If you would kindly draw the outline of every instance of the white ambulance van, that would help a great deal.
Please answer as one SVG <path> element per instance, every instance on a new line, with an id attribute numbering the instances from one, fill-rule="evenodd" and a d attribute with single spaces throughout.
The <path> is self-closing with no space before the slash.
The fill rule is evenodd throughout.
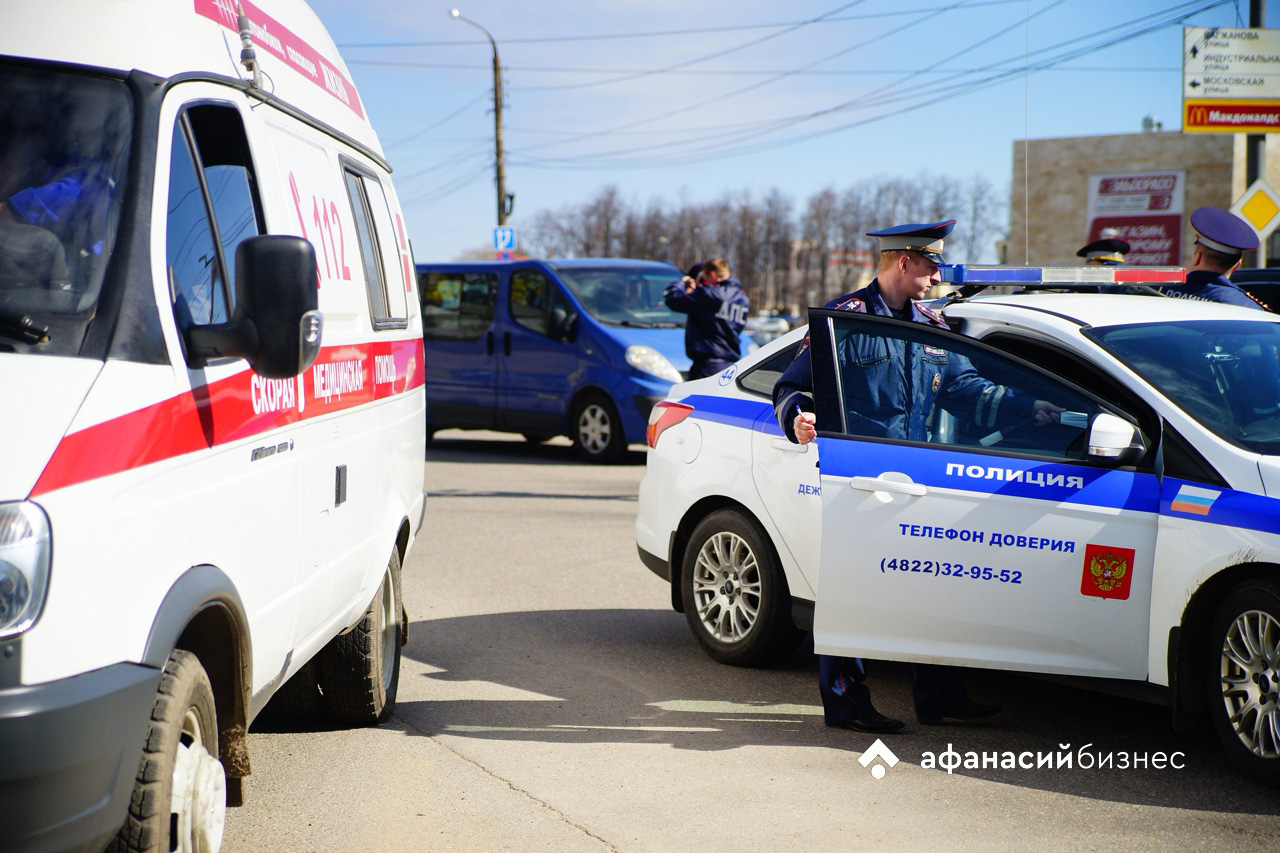
<path id="1" fill-rule="evenodd" d="M 0 52 L 0 847 L 26 849 L 214 850 L 220 844 L 226 805 L 238 805 L 250 764 L 245 732 L 273 695 L 313 703 L 349 724 L 384 720 L 394 702 L 407 618 L 400 596 L 400 568 L 422 524 L 425 405 L 422 334 L 412 259 L 389 168 L 345 64 L 318 18 L 299 0 L 40 0 L 5 3 Z"/>

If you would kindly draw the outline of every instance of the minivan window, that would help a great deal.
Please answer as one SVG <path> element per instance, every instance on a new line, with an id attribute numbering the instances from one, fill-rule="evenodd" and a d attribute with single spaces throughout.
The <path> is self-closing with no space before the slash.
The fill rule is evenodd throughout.
<path id="1" fill-rule="evenodd" d="M 544 336 L 550 336 L 551 312 L 555 307 L 567 308 L 567 304 L 562 294 L 543 273 L 532 270 L 519 270 L 511 274 L 510 283 L 510 311 L 512 320 L 519 325 Z"/>
<path id="2" fill-rule="evenodd" d="M 419 276 L 419 288 L 422 295 L 424 336 L 429 339 L 470 341 L 478 339 L 491 325 L 494 315 L 498 278 L 497 274 L 479 273 L 424 273 Z"/>
<path id="3" fill-rule="evenodd" d="M 51 69 L 4 65 L 0 72 L 0 349 L 67 356 L 79 354 L 86 324 L 94 317 L 114 243 L 127 172 L 134 108 L 125 82 Z M 21 333 L 24 316 L 30 326 L 45 330 L 43 336 Z"/>
<path id="4" fill-rule="evenodd" d="M 622 265 L 579 266 L 557 265 L 556 271 L 588 313 L 605 324 L 626 326 L 680 328 L 685 326 L 685 316 L 669 309 L 662 298 L 668 285 L 681 280 L 682 274 L 677 268 L 661 264 L 648 266 Z"/>

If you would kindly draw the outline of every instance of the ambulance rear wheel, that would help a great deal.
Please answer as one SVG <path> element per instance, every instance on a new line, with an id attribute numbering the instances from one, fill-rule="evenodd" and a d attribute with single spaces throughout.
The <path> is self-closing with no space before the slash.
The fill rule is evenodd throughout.
<path id="1" fill-rule="evenodd" d="M 319 683 L 329 709 L 338 720 L 357 725 L 375 725 L 385 720 L 394 707 L 397 692 L 402 646 L 405 634 L 400 596 L 400 564 L 398 552 L 393 548 L 389 562 L 375 597 L 357 624 L 349 631 L 334 638 L 320 653 Z"/>
<path id="2" fill-rule="evenodd" d="M 197 656 L 183 650 L 175 650 L 168 659 L 160 682 L 125 824 L 108 849 L 112 851 L 160 851 L 176 850 L 211 851 L 219 849 L 225 824 L 226 784 L 224 769 L 218 758 L 218 727 L 212 685 Z"/>
<path id="3" fill-rule="evenodd" d="M 598 463 L 614 462 L 622 456 L 627 446 L 620 418 L 612 402 L 605 395 L 595 394 L 584 398 L 575 405 L 570 417 L 571 438 L 578 456 L 586 461 Z"/>
<path id="4" fill-rule="evenodd" d="M 1213 621 L 1210 639 L 1208 678 L 1210 713 L 1220 740 L 1232 761 L 1246 774 L 1265 784 L 1280 786 L 1280 578 L 1262 578 L 1248 581 L 1235 588 L 1220 605 Z"/>
<path id="5" fill-rule="evenodd" d="M 789 589 L 779 561 L 765 533 L 754 520 L 738 509 L 722 509 L 711 514 L 696 526 L 684 555 L 680 579 L 684 612 L 693 635 L 712 658 L 721 663 L 739 666 L 753 666 L 774 663 L 792 652 L 804 635 L 791 620 Z"/>

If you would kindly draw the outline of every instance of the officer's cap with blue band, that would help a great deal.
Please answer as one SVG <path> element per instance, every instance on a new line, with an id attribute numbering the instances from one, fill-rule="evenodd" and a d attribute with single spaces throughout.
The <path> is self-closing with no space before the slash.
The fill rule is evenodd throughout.
<path id="1" fill-rule="evenodd" d="M 943 253 L 944 239 L 952 230 L 956 224 L 956 219 L 930 224 L 911 224 L 901 225 L 875 232 L 867 232 L 867 236 L 880 238 L 880 252 L 900 250 L 916 252 L 936 264 L 944 263 Z"/>
<path id="2" fill-rule="evenodd" d="M 1086 258 L 1086 260 L 1106 265 L 1119 265 L 1124 263 L 1126 254 L 1131 250 L 1131 245 L 1126 241 L 1119 239 L 1119 231 L 1115 228 L 1104 228 L 1100 233 L 1100 239 L 1093 241 L 1076 252 L 1077 256 Z"/>
<path id="3" fill-rule="evenodd" d="M 1239 256 L 1258 247 L 1259 241 L 1257 234 L 1244 220 L 1226 210 L 1212 207 L 1201 207 L 1191 214 L 1190 221 L 1198 236 L 1196 242 L 1208 248 L 1228 255 Z"/>

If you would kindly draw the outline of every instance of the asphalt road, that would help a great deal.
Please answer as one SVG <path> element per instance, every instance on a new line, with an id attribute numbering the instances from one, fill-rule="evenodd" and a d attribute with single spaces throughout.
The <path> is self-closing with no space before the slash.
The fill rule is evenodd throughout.
<path id="1" fill-rule="evenodd" d="M 1164 708 L 1006 673 L 972 672 L 968 682 L 977 698 L 1002 704 L 1006 711 L 989 726 L 922 727 L 912 720 L 908 669 L 899 664 L 872 665 L 872 685 L 881 711 L 911 721 L 903 733 L 883 739 L 899 761 L 878 778 L 859 762 L 876 738 L 822 726 L 812 650 L 802 648 L 780 667 L 758 671 L 717 665 L 699 649 L 661 582 L 638 562 L 632 529 L 644 457 L 638 448 L 623 465 L 596 467 L 578 463 L 563 438 L 541 446 L 499 434 L 446 431 L 427 449 L 427 525 L 404 569 L 404 591 L 412 622 L 394 716 L 377 730 L 251 731 L 247 805 L 229 811 L 224 850 L 579 850 L 976 849 L 1277 849 L 1280 845 L 1280 792 L 1255 785 L 1229 767 L 1212 734 L 1176 735 Z M 995 754 L 998 766 L 928 770 L 925 752 L 939 756 L 951 747 L 956 755 Z M 1009 754 L 1056 754 L 1072 751 L 1072 768 L 1002 767 Z M 1113 756 L 1108 769 L 1078 767 L 1079 749 Z M 1151 767 L 1154 756 L 1174 754 L 1182 769 Z M 1148 762 L 1133 770 L 1135 754 Z"/>

